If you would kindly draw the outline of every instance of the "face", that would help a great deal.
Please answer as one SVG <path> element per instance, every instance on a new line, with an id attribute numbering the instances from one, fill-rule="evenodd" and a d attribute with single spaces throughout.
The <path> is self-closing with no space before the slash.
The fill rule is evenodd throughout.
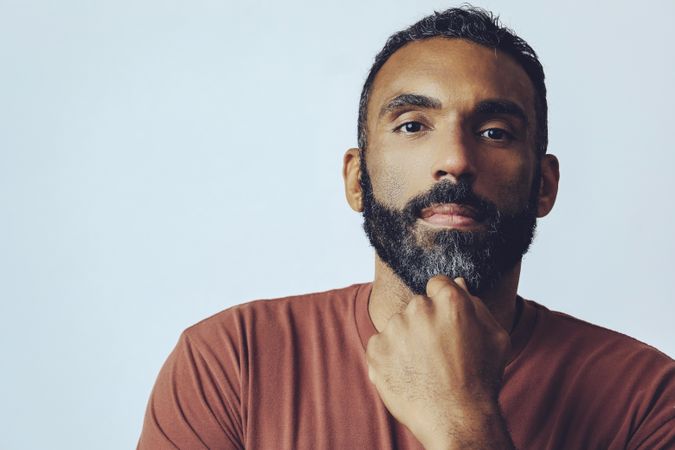
<path id="1" fill-rule="evenodd" d="M 433 38 L 408 44 L 390 57 L 375 78 L 368 107 L 368 149 L 362 154 L 360 172 L 366 233 L 381 259 L 416 293 L 423 293 L 427 279 L 434 275 L 463 276 L 474 293 L 491 287 L 505 271 L 514 267 L 526 251 L 532 239 L 538 211 L 538 196 L 540 189 L 539 164 L 534 150 L 535 122 L 533 88 L 525 72 L 505 54 L 461 39 Z"/>

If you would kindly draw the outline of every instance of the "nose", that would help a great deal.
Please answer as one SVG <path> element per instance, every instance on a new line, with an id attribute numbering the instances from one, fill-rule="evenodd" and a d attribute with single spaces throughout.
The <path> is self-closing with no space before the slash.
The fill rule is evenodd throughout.
<path id="1" fill-rule="evenodd" d="M 471 182 L 475 179 L 476 174 L 475 159 L 475 153 L 470 145 L 466 136 L 460 131 L 456 131 L 446 137 L 440 141 L 434 157 L 434 161 L 432 167 L 432 176 L 435 181 L 441 181 L 446 179 L 456 184 L 461 179 Z"/>

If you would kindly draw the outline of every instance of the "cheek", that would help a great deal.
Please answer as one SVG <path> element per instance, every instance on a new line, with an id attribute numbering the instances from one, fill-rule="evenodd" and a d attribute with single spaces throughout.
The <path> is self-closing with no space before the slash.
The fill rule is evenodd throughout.
<path id="1" fill-rule="evenodd" d="M 533 176 L 533 172 L 531 164 L 526 161 L 521 164 L 507 164 L 508 167 L 500 166 L 494 174 L 493 180 L 498 181 L 495 194 L 494 200 L 497 205 L 505 210 L 513 212 L 520 211 L 529 201 L 531 192 Z"/>
<path id="2" fill-rule="evenodd" d="M 398 207 L 399 200 L 404 194 L 404 184 L 400 168 L 390 165 L 384 165 L 380 163 L 374 169 L 369 166 L 369 172 L 373 188 L 373 193 L 376 200 L 389 207 Z"/>
<path id="3" fill-rule="evenodd" d="M 374 196 L 381 203 L 389 207 L 398 209 L 402 208 L 409 199 L 423 190 L 425 186 L 417 186 L 416 181 L 422 183 L 424 167 L 420 158 L 402 158 L 393 151 L 384 155 L 380 154 L 368 161 L 368 168 L 372 183 Z"/>

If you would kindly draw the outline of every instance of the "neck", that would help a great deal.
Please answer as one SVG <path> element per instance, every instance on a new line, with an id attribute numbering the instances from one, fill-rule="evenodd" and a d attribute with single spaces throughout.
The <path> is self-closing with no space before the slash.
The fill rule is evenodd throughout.
<path id="1" fill-rule="evenodd" d="M 414 295 L 411 291 L 393 271 L 376 255 L 375 262 L 375 275 L 368 308 L 371 319 L 378 332 L 382 331 L 389 320 L 394 314 L 403 312 L 410 300 Z M 480 298 L 503 328 L 510 332 L 513 327 L 516 311 L 516 305 L 517 291 L 521 265 L 519 261 L 510 271 L 504 274 L 493 288 L 479 294 L 472 293 Z"/>

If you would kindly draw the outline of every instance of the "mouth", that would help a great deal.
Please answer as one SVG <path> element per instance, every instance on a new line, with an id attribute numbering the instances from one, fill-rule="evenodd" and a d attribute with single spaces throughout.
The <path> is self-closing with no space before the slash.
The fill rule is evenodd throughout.
<path id="1" fill-rule="evenodd" d="M 459 229 L 473 229 L 479 227 L 482 223 L 482 218 L 478 212 L 470 206 L 452 203 L 446 204 L 436 204 L 422 210 L 420 214 L 421 221 L 436 227 Z"/>

